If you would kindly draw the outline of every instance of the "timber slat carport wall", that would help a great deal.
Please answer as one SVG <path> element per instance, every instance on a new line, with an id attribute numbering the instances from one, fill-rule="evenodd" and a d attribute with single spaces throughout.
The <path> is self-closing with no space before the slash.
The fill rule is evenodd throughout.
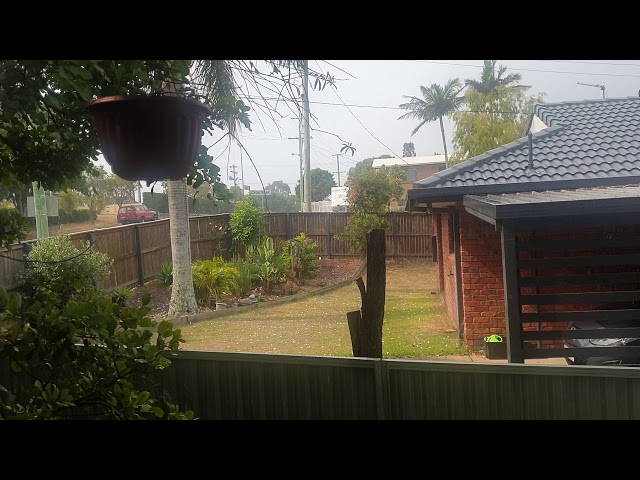
<path id="1" fill-rule="evenodd" d="M 503 259 L 505 282 L 507 333 L 510 349 L 509 362 L 521 363 L 526 359 L 578 356 L 640 357 L 640 346 L 566 348 L 562 346 L 563 340 L 582 338 L 640 338 L 640 225 L 633 225 L 630 219 L 617 216 L 610 216 L 606 218 L 573 219 L 571 232 L 566 229 L 566 224 L 559 221 L 530 221 L 526 228 L 507 223 L 502 225 Z M 637 328 L 609 328 L 593 330 L 567 330 L 568 322 L 580 320 L 600 321 L 637 320 Z M 603 309 L 604 305 L 613 303 L 629 304 L 615 309 Z"/>
<path id="2" fill-rule="evenodd" d="M 96 250 L 107 254 L 114 261 L 109 279 L 99 283 L 100 288 L 108 291 L 120 286 L 131 286 L 143 283 L 159 276 L 163 262 L 172 262 L 169 226 L 169 219 L 69 234 L 72 241 L 76 247 L 87 241 L 93 241 Z M 272 238 L 277 245 L 304 232 L 319 246 L 315 254 L 328 257 L 353 256 L 346 243 L 336 237 L 344 232 L 350 213 L 337 213 L 316 212 L 312 213 L 281 213 L 265 214 L 265 233 Z M 385 215 L 385 219 L 390 226 L 385 233 L 387 257 L 430 257 L 432 253 L 432 227 L 431 216 L 423 213 L 398 212 Z M 231 251 L 231 238 L 223 232 L 230 219 L 230 214 L 194 216 L 189 218 L 191 241 L 191 259 L 210 259 L 217 255 L 227 257 Z M 24 263 L 0 257 L 0 286 L 9 291 L 18 287 L 14 276 L 24 268 Z M 23 244 L 15 244 L 10 252 L 0 249 L 0 254 L 15 259 L 24 259 Z"/>

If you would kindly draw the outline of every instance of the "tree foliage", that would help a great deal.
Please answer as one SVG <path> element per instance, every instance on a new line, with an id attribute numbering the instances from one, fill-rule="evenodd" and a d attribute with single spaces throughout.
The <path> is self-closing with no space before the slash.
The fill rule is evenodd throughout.
<path id="1" fill-rule="evenodd" d="M 229 226 L 233 241 L 237 249 L 241 245 L 245 247 L 253 246 L 256 247 L 260 244 L 261 238 L 264 231 L 264 215 L 258 204 L 258 201 L 252 196 L 247 196 L 236 202 L 234 210 L 230 217 Z"/>
<path id="2" fill-rule="evenodd" d="M 310 191 L 311 201 L 315 202 L 324 200 L 331 195 L 331 188 L 337 186 L 337 185 L 333 176 L 329 171 L 318 168 L 310 169 L 310 177 L 311 193 Z M 299 180 L 295 188 L 295 193 L 299 198 L 300 187 L 300 183 Z"/>
<path id="3" fill-rule="evenodd" d="M 21 279 L 21 293 L 8 294 L 0 287 L 0 364 L 12 366 L 12 381 L 0 386 L 0 419 L 52 419 L 73 420 L 96 419 L 193 419 L 193 412 L 181 412 L 178 407 L 165 400 L 152 382 L 152 370 L 165 368 L 171 363 L 165 355 L 176 352 L 182 339 L 180 330 L 174 330 L 169 321 L 156 322 L 149 318 L 148 297 L 143 308 L 130 308 L 115 300 L 112 295 L 97 292 L 93 287 L 94 282 L 107 273 L 107 259 L 87 245 L 81 250 L 73 246 L 67 236 L 59 236 L 36 245 L 28 257 L 32 265 Z"/>
<path id="4" fill-rule="evenodd" d="M 403 145 L 403 157 L 415 157 L 416 155 L 415 147 L 413 143 L 414 142 L 405 142 Z"/>
<path id="5" fill-rule="evenodd" d="M 414 129 L 411 134 L 411 137 L 425 124 L 439 119 L 445 155 L 445 159 L 448 165 L 449 161 L 444 130 L 443 118 L 450 116 L 457 111 L 464 101 L 464 97 L 460 95 L 463 87 L 458 78 L 448 80 L 444 86 L 437 84 L 432 84 L 430 87 L 420 86 L 420 90 L 422 94 L 422 98 L 411 96 L 402 96 L 410 101 L 399 105 L 403 109 L 408 111 L 398 119 L 411 119 L 420 121 Z"/>
<path id="6" fill-rule="evenodd" d="M 371 167 L 365 167 L 349 176 L 346 184 L 348 188 L 347 201 L 350 210 L 354 213 L 349 220 L 342 238 L 348 242 L 352 251 L 361 254 L 365 254 L 366 244 L 366 236 L 371 230 L 381 228 L 389 228 L 383 217 L 392 199 L 398 200 L 403 194 L 402 184 L 405 175 L 403 171 L 397 164 L 391 167 L 382 167 L 378 169 Z"/>
<path id="7" fill-rule="evenodd" d="M 511 89 L 528 89 L 528 86 L 524 86 L 519 84 L 522 78 L 520 73 L 512 73 L 502 77 L 506 73 L 507 67 L 503 65 L 497 66 L 497 60 L 485 60 L 480 80 L 470 79 L 465 79 L 465 85 L 477 92 L 486 95 L 491 94 L 497 87 L 507 87 Z"/>
<path id="8" fill-rule="evenodd" d="M 281 180 L 277 180 L 266 186 L 266 188 L 271 190 L 273 192 L 277 192 L 284 195 L 290 195 L 291 191 L 290 192 L 290 187 L 288 184 Z"/>
<path id="9" fill-rule="evenodd" d="M 455 126 L 453 140 L 455 151 L 451 159 L 451 164 L 455 164 L 488 151 L 515 140 L 521 137 L 530 112 L 534 103 L 543 101 L 544 93 L 537 96 L 526 96 L 526 89 L 516 89 L 503 86 L 496 86 L 492 92 L 486 95 L 477 91 L 471 90 L 465 95 L 465 102 L 469 112 L 457 112 L 454 116 Z"/>

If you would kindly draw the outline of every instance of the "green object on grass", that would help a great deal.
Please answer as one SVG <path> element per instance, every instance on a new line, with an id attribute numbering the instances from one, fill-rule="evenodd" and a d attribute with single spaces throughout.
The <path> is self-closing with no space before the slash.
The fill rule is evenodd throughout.
<path id="1" fill-rule="evenodd" d="M 501 336 L 499 335 L 494 334 L 484 338 L 485 342 L 502 342 L 503 340 Z"/>

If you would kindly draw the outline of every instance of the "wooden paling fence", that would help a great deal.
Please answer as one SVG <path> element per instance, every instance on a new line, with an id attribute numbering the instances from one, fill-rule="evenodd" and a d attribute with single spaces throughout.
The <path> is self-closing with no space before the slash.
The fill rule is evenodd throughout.
<path id="1" fill-rule="evenodd" d="M 113 261 L 110 277 L 99 284 L 100 289 L 111 290 L 119 286 L 130 286 L 143 283 L 160 275 L 161 264 L 171 262 L 169 219 L 155 221 L 70 234 L 71 241 L 79 247 L 88 241 L 93 243 L 95 249 L 108 255 Z M 276 245 L 303 233 L 318 245 L 316 253 L 321 256 L 335 257 L 344 256 L 354 256 L 346 242 L 338 238 L 344 231 L 351 213 L 315 212 L 311 213 L 277 213 L 265 215 L 265 233 L 273 239 Z M 423 213 L 398 212 L 387 214 L 385 219 L 390 226 L 385 233 L 387 257 L 432 257 L 432 227 L 431 216 Z M 230 219 L 230 213 L 189 217 L 192 260 L 209 259 L 215 256 L 230 257 L 232 246 L 227 227 Z M 16 261 L 24 258 L 24 243 L 13 244 L 11 251 L 0 249 L 0 286 L 10 291 L 17 287 L 16 274 L 24 268 L 24 262 Z"/>

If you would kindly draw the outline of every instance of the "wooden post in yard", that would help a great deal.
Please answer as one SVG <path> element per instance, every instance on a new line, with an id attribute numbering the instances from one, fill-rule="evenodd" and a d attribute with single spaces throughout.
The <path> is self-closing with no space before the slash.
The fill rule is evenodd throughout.
<path id="1" fill-rule="evenodd" d="M 356 282 L 360 290 L 362 305 L 360 310 L 347 313 L 347 317 L 352 345 L 353 357 L 359 357 L 382 358 L 382 329 L 384 317 L 386 278 L 385 229 L 374 229 L 367 235 L 367 256 L 366 265 L 367 269 L 366 278 L 367 282 L 366 289 L 362 277 L 357 277 Z"/>

